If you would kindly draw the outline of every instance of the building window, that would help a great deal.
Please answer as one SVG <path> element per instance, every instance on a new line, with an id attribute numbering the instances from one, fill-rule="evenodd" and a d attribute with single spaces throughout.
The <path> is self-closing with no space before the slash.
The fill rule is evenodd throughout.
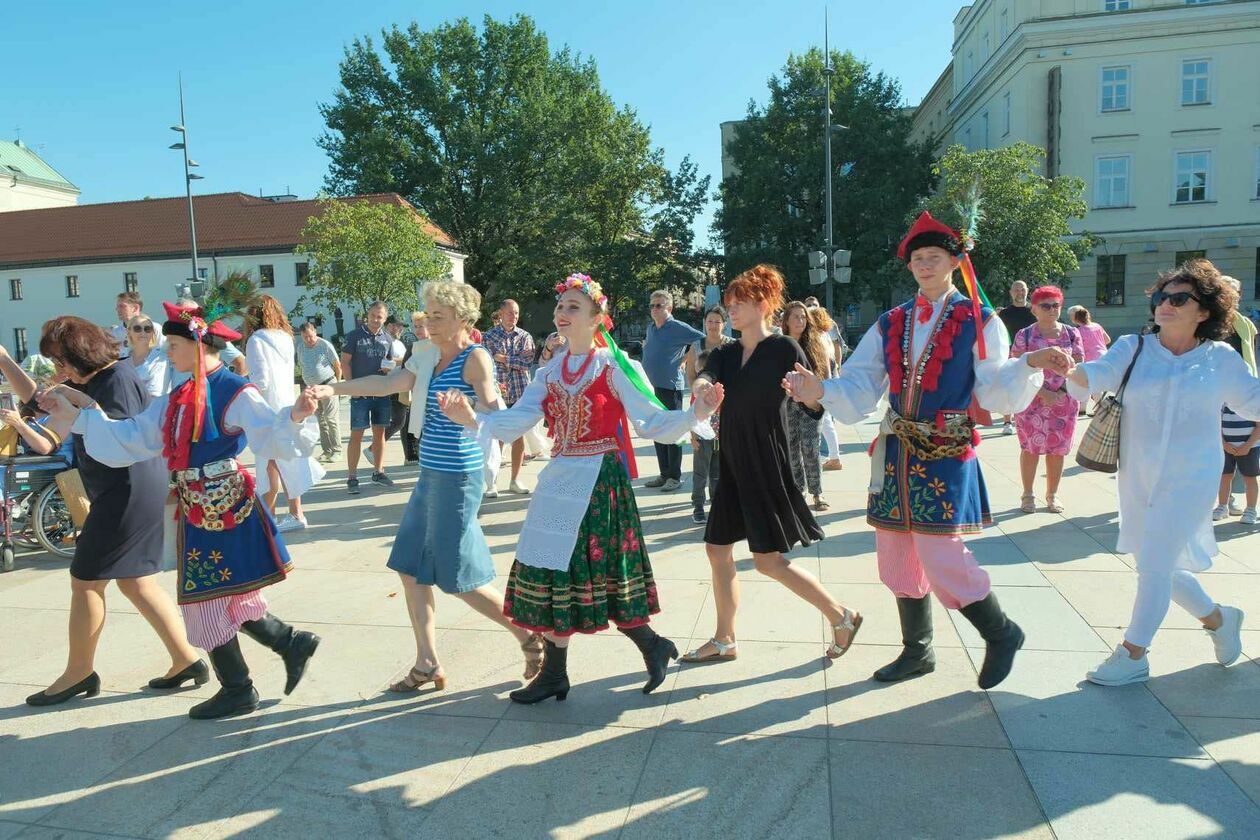
<path id="1" fill-rule="evenodd" d="M 1210 100 L 1209 88 L 1211 63 L 1209 59 L 1195 59 L 1191 60 L 1183 60 L 1181 76 L 1181 102 L 1182 106 L 1208 104 Z"/>
<path id="2" fill-rule="evenodd" d="M 1006 92 L 1003 96 L 1003 136 L 1009 135 L 1011 130 L 1011 96 L 1010 92 Z"/>
<path id="3" fill-rule="evenodd" d="M 1100 83 L 1100 111 L 1105 112 L 1124 111 L 1130 108 L 1130 66 L 1124 66 L 1102 67 Z"/>
<path id="4" fill-rule="evenodd" d="M 208 269 L 200 266 L 197 270 L 197 278 L 203 281 L 208 280 Z"/>
<path id="5" fill-rule="evenodd" d="M 1130 207 L 1130 197 L 1129 192 L 1131 159 L 1128 155 L 1101 157 L 1096 159 L 1095 178 L 1095 207 Z"/>
<path id="6" fill-rule="evenodd" d="M 75 298 L 79 297 L 79 283 L 77 275 L 68 275 L 66 278 L 66 296 L 69 298 Z"/>
<path id="7" fill-rule="evenodd" d="M 274 273 L 274 266 L 269 264 L 264 264 L 259 266 L 260 288 L 274 288 L 275 284 Z"/>
<path id="8" fill-rule="evenodd" d="M 1256 199 L 1260 199 L 1260 145 L 1257 145 L 1255 152 L 1255 181 L 1253 197 Z"/>
<path id="9" fill-rule="evenodd" d="M 1097 283 L 1096 304 L 1100 306 L 1123 306 L 1125 302 L 1125 255 L 1097 256 L 1096 279 Z"/>
<path id="10" fill-rule="evenodd" d="M 14 351 L 13 356 L 16 361 L 21 362 L 27 357 L 27 347 L 26 328 L 22 327 L 14 328 Z"/>
<path id="11" fill-rule="evenodd" d="M 981 57 L 982 66 L 991 54 L 990 39 L 989 33 L 987 31 L 982 34 Z"/>
<path id="12" fill-rule="evenodd" d="M 964 74 L 965 80 L 970 80 L 975 70 L 974 54 L 970 49 L 966 54 L 965 70 Z"/>
<path id="13" fill-rule="evenodd" d="M 134 293 L 138 291 L 137 273 L 133 272 L 124 272 L 124 291 Z"/>
<path id="14" fill-rule="evenodd" d="M 1198 259 L 1206 259 L 1206 251 L 1201 249 L 1193 250 L 1176 251 L 1174 259 L 1174 267 L 1178 267 L 1191 260 Z"/>
<path id="15" fill-rule="evenodd" d="M 295 285 L 299 286 L 303 286 L 307 285 L 309 272 L 309 263 L 305 262 L 300 262 L 295 264 Z"/>
<path id="16" fill-rule="evenodd" d="M 1130 0 L 1104 0 L 1104 11 L 1121 11 L 1130 9 Z"/>
<path id="17" fill-rule="evenodd" d="M 23 297 L 22 282 L 20 278 L 10 278 L 9 282 L 10 292 L 10 299 L 14 301 L 22 300 Z"/>
<path id="18" fill-rule="evenodd" d="M 1175 187 L 1174 202 L 1179 204 L 1208 201 L 1209 197 L 1211 155 L 1210 151 L 1176 152 L 1175 176 L 1174 183 Z"/>
<path id="19" fill-rule="evenodd" d="M 985 150 L 990 148 L 989 114 L 986 110 L 982 115 L 982 129 L 984 146 Z"/>

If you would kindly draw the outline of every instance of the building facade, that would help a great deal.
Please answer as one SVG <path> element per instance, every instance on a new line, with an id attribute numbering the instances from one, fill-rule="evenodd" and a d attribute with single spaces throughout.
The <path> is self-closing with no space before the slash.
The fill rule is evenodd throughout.
<path id="1" fill-rule="evenodd" d="M 68 206 L 76 204 L 80 193 L 79 189 L 49 165 L 20 140 L 0 141 L 0 212 Z"/>
<path id="2" fill-rule="evenodd" d="M 1086 305 L 1115 334 L 1142 326 L 1149 314 L 1145 292 L 1158 273 L 1194 256 L 1205 256 L 1243 284 L 1243 309 L 1260 307 L 1260 147 L 1260 0 L 981 0 L 960 10 L 954 21 L 953 59 L 915 113 L 915 137 L 935 139 L 941 149 L 956 142 L 974 151 L 1024 141 L 1047 149 L 1046 176 L 1069 175 L 1084 179 L 1089 212 L 1073 226 L 1100 238 L 1093 252 L 1068 279 L 1067 302 Z"/>
<path id="3" fill-rule="evenodd" d="M 16 358 L 37 351 L 42 323 L 57 315 L 76 315 L 106 326 L 115 322 L 115 297 L 126 290 L 140 293 L 148 316 L 163 321 L 161 301 L 174 299 L 191 274 L 186 199 L 172 198 L 0 213 L 0 340 Z M 296 322 L 314 320 L 327 338 L 353 329 L 357 313 L 348 305 L 327 312 L 312 305 L 300 305 L 311 261 L 300 249 L 300 231 L 321 206 L 315 200 L 268 199 L 237 193 L 194 196 L 199 252 L 198 272 L 202 281 L 212 281 L 239 270 L 248 272 L 262 291 L 276 297 Z M 464 282 L 464 257 L 447 234 L 417 214 L 418 219 L 450 262 L 450 278 Z M 394 193 L 346 198 L 410 205 Z"/>

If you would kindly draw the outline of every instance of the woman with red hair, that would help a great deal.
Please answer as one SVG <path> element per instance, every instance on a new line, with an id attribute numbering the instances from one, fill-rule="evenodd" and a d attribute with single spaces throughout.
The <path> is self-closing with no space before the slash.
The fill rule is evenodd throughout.
<path id="1" fill-rule="evenodd" d="M 1068 393 L 1065 378 L 1047 369 L 1042 387 L 1028 407 L 1014 416 L 1020 447 L 1020 469 L 1023 488 L 1021 510 L 1026 513 L 1036 512 L 1036 502 L 1033 486 L 1040 458 L 1044 455 L 1046 463 L 1046 507 L 1050 513 L 1061 513 L 1064 509 L 1056 497 L 1066 457 L 1072 446 L 1080 403 Z M 1032 294 L 1031 307 L 1036 318 L 1035 323 L 1018 331 L 1013 338 L 1011 357 L 1017 359 L 1026 353 L 1049 347 L 1058 347 L 1071 354 L 1076 363 L 1084 361 L 1084 350 L 1079 329 L 1059 322 L 1064 296 L 1058 287 L 1046 285 L 1037 288 Z"/>
<path id="2" fill-rule="evenodd" d="M 746 538 L 758 572 L 782 584 L 824 614 L 833 632 L 827 656 L 835 659 L 849 650 L 863 617 L 839 604 L 815 577 L 783 556 L 797 544 L 808 546 L 823 537 L 788 463 L 787 398 L 781 383 L 794 366 L 811 364 L 799 344 L 788 336 L 771 333 L 770 316 L 783 307 L 784 280 L 777 268 L 759 264 L 739 275 L 726 289 L 725 300 L 732 327 L 740 332 L 740 339 L 713 350 L 692 388 L 698 400 L 718 384 L 724 389 L 722 422 L 719 431 L 720 472 L 705 532 L 706 550 L 711 567 L 718 626 L 710 641 L 682 657 L 685 662 L 703 662 L 735 659 L 736 653 L 735 617 L 738 605 L 738 584 L 732 545 Z M 816 423 L 823 410 L 800 406 Z"/>

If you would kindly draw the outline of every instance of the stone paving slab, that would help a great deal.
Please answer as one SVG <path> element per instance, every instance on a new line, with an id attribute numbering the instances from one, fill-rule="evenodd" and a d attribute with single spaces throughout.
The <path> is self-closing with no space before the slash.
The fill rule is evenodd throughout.
<path id="1" fill-rule="evenodd" d="M 756 571 L 745 545 L 735 547 L 741 591 L 739 660 L 707 666 L 675 666 L 655 695 L 642 695 L 643 667 L 634 645 L 616 633 L 574 639 L 569 659 L 573 689 L 566 701 L 515 707 L 505 695 L 521 684 L 522 654 L 509 636 L 458 598 L 437 594 L 438 646 L 449 681 L 445 691 L 406 695 L 381 693 L 411 665 L 415 649 L 399 580 L 383 566 L 417 474 L 389 444 L 394 489 L 365 484 L 362 496 L 346 496 L 342 465 L 304 499 L 312 527 L 290 539 L 298 571 L 268 593 L 276 613 L 319 632 L 325 642 L 298 692 L 282 697 L 283 663 L 253 642 L 243 642 L 265 705 L 254 716 L 218 723 L 189 722 L 185 712 L 215 686 L 161 696 L 141 687 L 166 667 L 163 649 L 132 606 L 113 589 L 97 662 L 105 692 L 52 710 L 30 711 L 21 699 L 56 676 L 63 664 L 69 589 L 63 560 L 23 554 L 17 571 L 0 577 L 0 620 L 9 632 L 0 647 L 0 840 L 10 837 L 310 837 L 314 836 L 695 837 L 1260 837 L 1260 666 L 1260 628 L 1244 631 L 1245 659 L 1227 670 L 1214 663 L 1209 639 L 1174 606 L 1151 652 L 1151 682 L 1113 690 L 1082 680 L 1120 638 L 1134 595 L 1133 559 L 1116 553 L 1115 479 L 1068 466 L 1062 491 L 1066 514 L 1020 514 L 1017 441 L 987 429 L 980 451 L 997 524 L 968 542 L 1009 612 L 1026 628 L 1029 642 L 1008 682 L 987 694 L 974 686 L 982 644 L 966 620 L 935 605 L 937 672 L 899 685 L 877 685 L 868 675 L 896 655 L 901 640 L 894 601 L 879 581 L 873 534 L 863 517 L 868 424 L 841 429 L 844 470 L 824 473 L 826 539 L 790 557 L 866 618 L 856 645 L 839 661 L 824 660 L 827 629 L 819 614 Z M 654 624 L 683 649 L 701 644 L 713 630 L 714 612 L 701 527 L 690 521 L 690 476 L 677 492 L 638 491 L 664 611 Z M 1203 582 L 1212 594 L 1260 619 L 1260 532 L 1230 520 L 1216 526 L 1222 554 Z M 529 496 L 504 495 L 484 503 L 481 517 L 502 587 Z M 650 446 L 638 446 L 640 465 L 649 476 L 655 462 Z M 541 464 L 527 464 L 523 479 L 532 485 Z"/>

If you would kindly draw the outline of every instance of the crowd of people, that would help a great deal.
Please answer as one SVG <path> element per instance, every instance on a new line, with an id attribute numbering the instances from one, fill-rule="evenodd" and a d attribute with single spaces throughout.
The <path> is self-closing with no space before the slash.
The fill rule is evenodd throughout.
<path id="1" fill-rule="evenodd" d="M 413 664 L 390 692 L 442 691 L 447 680 L 437 645 L 435 589 L 459 598 L 503 628 L 522 652 L 525 685 L 509 695 L 518 704 L 566 698 L 571 688 L 567 652 L 574 636 L 615 629 L 630 639 L 644 660 L 646 694 L 663 684 L 671 660 L 714 664 L 738 657 L 736 544 L 747 542 L 755 569 L 821 613 L 831 630 L 824 656 L 843 658 L 864 624 L 857 605 L 843 603 L 788 554 L 824 538 L 822 471 L 841 467 L 834 422 L 854 424 L 883 411 L 871 449 L 866 520 L 874 529 L 879 576 L 897 602 L 903 649 L 872 678 L 891 683 L 934 671 L 932 597 L 973 624 L 987 646 L 977 683 L 988 690 L 1007 678 L 1025 638 L 964 541 L 993 521 L 977 449 L 979 416 L 992 411 L 1020 444 L 1021 510 L 1036 511 L 1035 477 L 1044 458 L 1046 510 L 1064 512 L 1059 485 L 1078 419 L 1110 394 L 1123 393 L 1119 443 L 1120 550 L 1137 556 L 1138 588 L 1124 641 L 1086 677 L 1108 687 L 1147 679 L 1147 651 L 1172 601 L 1201 621 L 1223 666 L 1240 657 L 1242 611 L 1213 601 L 1197 580 L 1216 554 L 1211 522 L 1230 514 L 1235 470 L 1245 486 L 1244 521 L 1255 522 L 1260 458 L 1260 383 L 1255 374 L 1255 328 L 1239 313 L 1237 286 L 1202 259 L 1159 276 L 1151 290 L 1152 331 L 1115 341 L 1079 306 L 1063 322 L 1061 289 L 1015 283 L 1010 306 L 996 312 L 954 284 L 970 243 L 925 212 L 897 248 L 919 291 L 878 318 L 847 358 L 842 332 L 814 298 L 788 302 L 782 273 L 760 264 L 733 278 L 698 330 L 674 318 L 672 294 L 654 291 L 641 363 L 630 359 L 610 335 L 609 301 L 596 279 L 574 273 L 555 286 L 554 331 L 537 347 L 514 300 L 503 300 L 484 335 L 476 327 L 483 301 L 474 287 L 452 281 L 427 283 L 409 329 L 377 301 L 336 349 L 308 322 L 295 331 L 274 297 L 167 303 L 160 327 L 132 292 L 119 296 L 113 330 L 66 316 L 46 323 L 40 345 L 61 384 L 41 388 L 0 347 L 0 371 L 45 430 L 31 439 L 69 440 L 92 506 L 70 569 L 69 651 L 65 671 L 27 703 L 40 707 L 99 692 L 94 656 L 111 579 L 162 638 L 172 665 L 149 684 L 158 691 L 219 678 L 219 691 L 189 712 L 196 719 L 249 713 L 260 703 L 237 638 L 243 632 L 283 658 L 287 694 L 296 688 L 321 639 L 270 614 L 265 592 L 294 566 L 282 535 L 308 526 L 301 498 L 343 454 L 338 398 L 350 398 L 346 490 L 357 495 L 365 438 L 371 483 L 390 488 L 384 448 L 394 434 L 419 473 L 385 564 L 400 576 L 416 648 Z M 693 521 L 702 526 L 717 616 L 710 640 L 685 654 L 651 625 L 662 610 L 631 481 L 639 476 L 631 433 L 655 443 L 657 472 L 643 486 L 670 493 L 682 486 L 682 443 L 691 440 Z M 479 515 L 484 499 L 495 498 L 502 454 L 509 463 L 508 492 L 529 497 L 506 587 L 500 591 Z M 164 552 L 161 520 L 169 492 L 178 506 L 176 601 L 155 583 Z M 531 455 L 548 459 L 533 488 L 525 485 L 521 467 Z M 247 445 L 254 452 L 256 474 L 238 462 Z M 280 492 L 286 495 L 288 515 L 272 515 Z"/>

